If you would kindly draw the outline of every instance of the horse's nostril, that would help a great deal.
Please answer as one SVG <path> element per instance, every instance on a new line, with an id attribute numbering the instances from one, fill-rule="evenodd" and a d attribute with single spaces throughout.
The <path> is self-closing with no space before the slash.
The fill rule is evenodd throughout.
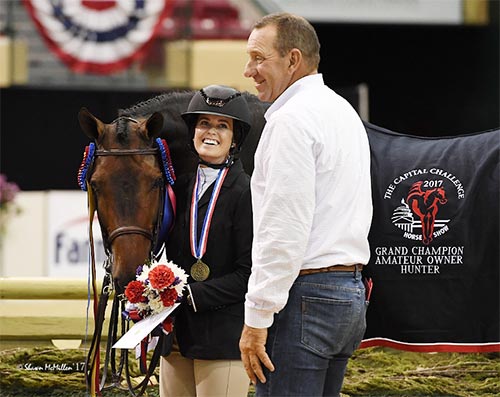
<path id="1" fill-rule="evenodd" d="M 126 286 L 126 284 L 124 285 L 122 280 L 121 280 L 118 278 L 114 278 L 114 280 L 115 292 L 118 294 L 123 294 Z"/>

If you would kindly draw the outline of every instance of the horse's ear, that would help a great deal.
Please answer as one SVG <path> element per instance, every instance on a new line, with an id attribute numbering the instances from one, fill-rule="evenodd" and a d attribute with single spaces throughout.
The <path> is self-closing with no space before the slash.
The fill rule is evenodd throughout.
<path id="1" fill-rule="evenodd" d="M 162 131 L 163 127 L 163 123 L 164 119 L 162 114 L 158 112 L 154 112 L 149 118 L 146 123 L 146 127 L 148 132 L 148 137 L 151 138 L 155 138 L 159 136 Z"/>
<path id="2" fill-rule="evenodd" d="M 101 131 L 103 131 L 104 126 L 102 122 L 88 111 L 85 107 L 82 107 L 78 114 L 78 118 L 80 126 L 85 134 L 90 138 L 96 141 Z"/>

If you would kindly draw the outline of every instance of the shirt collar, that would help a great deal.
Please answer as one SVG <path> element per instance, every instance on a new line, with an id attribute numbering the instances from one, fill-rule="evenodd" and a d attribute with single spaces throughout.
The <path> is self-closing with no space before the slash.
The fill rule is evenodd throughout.
<path id="1" fill-rule="evenodd" d="M 315 86 L 324 85 L 323 77 L 321 73 L 316 73 L 316 74 L 304 76 L 296 81 L 285 90 L 272 104 L 265 113 L 264 118 L 268 121 L 272 114 L 280 108 L 292 97 L 298 92 L 308 87 Z"/>

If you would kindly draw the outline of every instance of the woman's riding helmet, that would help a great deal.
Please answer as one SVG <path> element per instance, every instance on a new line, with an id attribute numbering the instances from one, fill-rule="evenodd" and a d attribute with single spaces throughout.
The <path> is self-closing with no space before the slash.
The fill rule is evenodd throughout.
<path id="1" fill-rule="evenodd" d="M 194 135 L 194 131 L 198 118 L 198 114 L 208 114 L 225 116 L 234 119 L 233 132 L 233 139 L 236 145 L 235 149 L 231 154 L 238 152 L 251 127 L 251 114 L 246 100 L 240 92 L 230 87 L 219 85 L 210 85 L 196 92 L 189 103 L 187 111 L 181 115 L 189 128 L 190 139 L 191 145 Z"/>

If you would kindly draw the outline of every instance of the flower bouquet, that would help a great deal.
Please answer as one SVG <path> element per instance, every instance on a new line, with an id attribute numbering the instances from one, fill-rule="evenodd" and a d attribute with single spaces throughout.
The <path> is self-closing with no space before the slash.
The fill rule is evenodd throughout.
<path id="1" fill-rule="evenodd" d="M 180 303 L 188 277 L 184 270 L 168 260 L 167 264 L 154 263 L 148 262 L 138 267 L 136 273 L 136 279 L 128 283 L 125 289 L 124 294 L 127 300 L 125 307 L 125 317 L 135 322 L 139 321 L 153 315 L 160 314 L 165 310 L 173 307 L 176 303 Z M 163 323 L 163 330 L 167 333 L 172 331 L 172 323 L 169 316 Z"/>
<path id="2" fill-rule="evenodd" d="M 173 323 L 170 314 L 181 300 L 188 276 L 181 268 L 169 261 L 165 264 L 147 262 L 136 269 L 136 279 L 128 283 L 125 289 L 124 294 L 127 300 L 123 314 L 127 320 L 131 320 L 136 324 L 114 344 L 113 348 L 135 348 L 136 356 L 139 360 L 139 366 L 142 373 L 147 373 L 146 356 L 148 351 L 155 349 L 161 333 L 167 334 L 173 331 Z"/>

